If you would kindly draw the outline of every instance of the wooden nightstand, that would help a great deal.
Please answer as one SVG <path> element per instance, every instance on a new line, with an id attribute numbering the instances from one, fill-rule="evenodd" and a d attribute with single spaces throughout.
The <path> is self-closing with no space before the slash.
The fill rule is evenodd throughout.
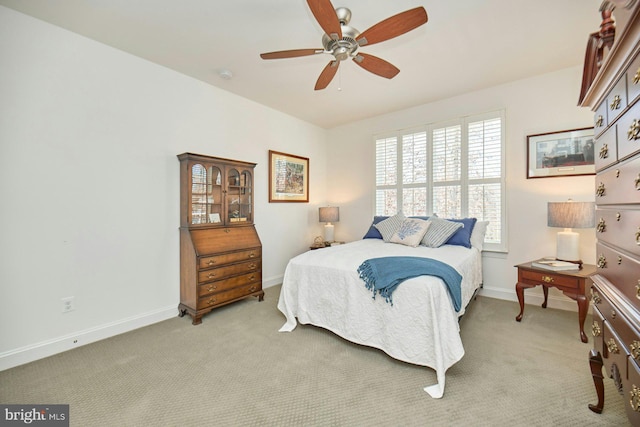
<path id="1" fill-rule="evenodd" d="M 597 271 L 594 265 L 583 264 L 583 268 L 579 270 L 561 271 L 555 271 L 538 268 L 532 266 L 531 262 L 527 262 L 516 266 L 518 269 L 518 281 L 516 284 L 516 291 L 520 307 L 520 312 L 516 319 L 519 323 L 523 317 L 524 305 L 524 289 L 542 285 L 544 296 L 543 308 L 547 307 L 548 291 L 548 287 L 554 287 L 560 290 L 567 296 L 576 301 L 578 305 L 579 327 L 581 340 L 585 343 L 589 341 L 584 331 L 584 323 L 588 309 L 588 300 L 586 295 L 588 279 Z"/>

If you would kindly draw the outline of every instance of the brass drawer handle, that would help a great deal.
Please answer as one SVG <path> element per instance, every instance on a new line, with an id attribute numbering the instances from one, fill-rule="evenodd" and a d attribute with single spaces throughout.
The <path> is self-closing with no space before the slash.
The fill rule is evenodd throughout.
<path id="1" fill-rule="evenodd" d="M 622 259 L 621 256 L 618 256 L 617 263 L 619 265 L 623 264 L 622 263 Z"/>
<path id="2" fill-rule="evenodd" d="M 207 289 L 210 293 L 211 292 L 217 289 L 217 286 L 213 285 L 209 285 Z"/>
<path id="3" fill-rule="evenodd" d="M 632 81 L 634 85 L 639 83 L 640 81 L 640 68 L 637 70 Z"/>
<path id="4" fill-rule="evenodd" d="M 621 214 L 618 212 L 616 215 L 616 221 L 618 221 L 618 223 L 621 219 Z"/>
<path id="5" fill-rule="evenodd" d="M 598 323 L 595 320 L 592 325 L 592 334 L 595 338 L 596 337 L 600 336 L 602 332 L 600 327 Z"/>
<path id="6" fill-rule="evenodd" d="M 599 151 L 599 158 L 601 159 L 605 159 L 609 157 L 608 149 L 608 145 L 607 144 L 603 144 L 603 145 Z"/>
<path id="7" fill-rule="evenodd" d="M 635 186 L 636 190 L 640 190 L 640 172 L 634 182 L 635 184 Z"/>
<path id="8" fill-rule="evenodd" d="M 636 140 L 640 138 L 640 122 L 636 119 L 634 119 L 628 130 L 627 135 L 627 137 L 629 141 L 634 140 Z"/>
<path id="9" fill-rule="evenodd" d="M 225 228 L 224 231 L 225 233 L 229 233 L 232 231 L 228 228 Z"/>
<path id="10" fill-rule="evenodd" d="M 599 304 L 601 303 L 601 299 L 598 293 L 591 289 L 591 299 L 594 304 Z"/>
<path id="11" fill-rule="evenodd" d="M 249 278 L 250 282 L 251 281 L 255 280 L 255 276 L 253 275 L 252 274 Z"/>
<path id="12" fill-rule="evenodd" d="M 256 256 L 254 252 L 252 252 L 249 254 L 249 258 L 254 258 Z"/>
<path id="13" fill-rule="evenodd" d="M 604 123 L 604 119 L 602 115 L 598 115 L 598 116 L 595 122 L 595 126 L 598 127 L 602 127 Z"/>
<path id="14" fill-rule="evenodd" d="M 631 344 L 630 346 L 631 352 L 632 357 L 636 360 L 640 361 L 640 341 L 634 340 Z"/>
<path id="15" fill-rule="evenodd" d="M 254 286 L 253 285 L 250 289 L 249 288 L 250 292 L 254 292 L 258 289 Z"/>
<path id="16" fill-rule="evenodd" d="M 210 279 L 211 279 L 215 277 L 215 273 L 211 272 L 210 272 L 207 277 Z"/>
<path id="17" fill-rule="evenodd" d="M 621 100 L 621 99 L 620 95 L 615 95 L 610 105 L 610 108 L 612 111 L 620 108 Z"/>
<path id="18" fill-rule="evenodd" d="M 611 316 L 612 320 L 615 320 L 617 316 L 617 313 L 616 312 L 612 310 L 611 312 Z"/>
<path id="19" fill-rule="evenodd" d="M 601 197 L 605 195 L 605 187 L 604 183 L 601 182 L 598 186 L 596 190 L 596 195 L 599 197 Z"/>
<path id="20" fill-rule="evenodd" d="M 610 353 L 617 354 L 621 353 L 620 352 L 620 350 L 613 338 L 611 338 L 606 344 L 608 349 Z"/>
<path id="21" fill-rule="evenodd" d="M 207 301 L 208 306 L 209 305 L 211 305 L 215 303 L 216 302 L 216 298 L 214 297 L 213 297 L 211 298 Z"/>
<path id="22" fill-rule="evenodd" d="M 640 280 L 639 278 L 638 282 L 635 287 L 636 287 L 636 298 L 639 299 L 640 299 Z"/>
<path id="23" fill-rule="evenodd" d="M 207 264 L 209 266 L 213 265 L 215 263 L 216 262 L 212 259 L 208 261 Z"/>
<path id="24" fill-rule="evenodd" d="M 606 222 L 604 218 L 600 218 L 600 219 L 596 227 L 597 232 L 602 233 L 606 231 Z"/>
<path id="25" fill-rule="evenodd" d="M 250 265 L 249 263 L 248 269 L 251 270 L 255 269 L 256 268 L 256 264 L 255 263 L 251 263 Z"/>
<path id="26" fill-rule="evenodd" d="M 598 258 L 597 265 L 598 268 L 607 268 L 607 261 L 605 256 L 601 254 Z"/>
<path id="27" fill-rule="evenodd" d="M 636 230 L 635 236 L 636 244 L 639 245 L 640 245 L 640 227 L 639 225 L 637 232 Z"/>
<path id="28" fill-rule="evenodd" d="M 632 385 L 632 389 L 630 392 L 630 398 L 629 403 L 632 409 L 636 412 L 640 412 L 640 388 L 639 388 L 634 384 Z"/>
<path id="29" fill-rule="evenodd" d="M 547 276 L 542 276 L 541 280 L 546 283 L 552 283 L 554 281 L 553 277 Z"/>
<path id="30" fill-rule="evenodd" d="M 620 174 L 620 170 L 618 169 L 616 169 L 615 177 L 618 178 L 619 178 Z"/>

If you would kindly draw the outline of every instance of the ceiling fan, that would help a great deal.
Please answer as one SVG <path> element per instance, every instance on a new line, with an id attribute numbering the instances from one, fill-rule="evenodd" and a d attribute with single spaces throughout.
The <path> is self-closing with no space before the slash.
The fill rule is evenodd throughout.
<path id="1" fill-rule="evenodd" d="M 351 58 L 357 65 L 374 74 L 390 79 L 399 73 L 399 69 L 390 63 L 375 56 L 359 52 L 359 48 L 388 40 L 410 31 L 426 23 L 428 19 L 426 11 L 422 6 L 397 14 L 378 23 L 361 33 L 349 25 L 351 18 L 351 11 L 344 7 L 334 8 L 330 0 L 307 0 L 309 8 L 325 33 L 322 37 L 322 42 L 324 49 L 300 49 L 261 53 L 261 58 L 266 60 L 289 58 L 328 53 L 334 56 L 321 73 L 315 85 L 315 90 L 320 90 L 326 88 L 335 75 L 341 61 Z"/>

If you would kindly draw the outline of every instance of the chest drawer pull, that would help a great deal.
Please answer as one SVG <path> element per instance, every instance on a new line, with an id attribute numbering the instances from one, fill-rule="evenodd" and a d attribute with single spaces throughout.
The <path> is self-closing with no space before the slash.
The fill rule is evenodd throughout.
<path id="1" fill-rule="evenodd" d="M 208 261 L 207 264 L 209 266 L 213 265 L 215 263 L 216 262 L 212 259 Z"/>
<path id="2" fill-rule="evenodd" d="M 210 272 L 207 277 L 210 279 L 211 279 L 215 277 L 215 273 L 211 272 Z"/>
<path id="3" fill-rule="evenodd" d="M 636 298 L 639 299 L 640 299 L 640 280 L 639 278 L 638 282 L 635 287 L 636 287 Z"/>
<path id="4" fill-rule="evenodd" d="M 595 320 L 592 325 L 592 335 L 595 337 L 597 337 L 601 335 L 601 329 L 599 325 Z"/>
<path id="5" fill-rule="evenodd" d="M 606 344 L 608 349 L 610 353 L 617 354 L 621 353 L 620 352 L 619 348 L 613 338 L 612 338 L 608 340 Z"/>
<path id="6" fill-rule="evenodd" d="M 256 268 L 256 264 L 254 263 L 252 263 L 248 265 L 248 269 L 251 270 L 255 269 Z"/>
<path id="7" fill-rule="evenodd" d="M 639 83 L 640 81 L 640 68 L 637 70 L 632 81 L 634 85 Z"/>
<path id="8" fill-rule="evenodd" d="M 607 261 L 605 256 L 601 254 L 598 258 L 597 265 L 598 268 L 607 268 Z"/>
<path id="9" fill-rule="evenodd" d="M 622 264 L 622 260 L 621 256 L 618 256 L 617 264 L 620 265 Z"/>
<path id="10" fill-rule="evenodd" d="M 640 190 L 640 173 L 639 173 L 635 180 L 635 186 L 636 190 Z"/>
<path id="11" fill-rule="evenodd" d="M 632 385 L 632 389 L 630 392 L 630 399 L 629 403 L 632 409 L 636 412 L 640 412 L 640 388 L 639 388 L 634 384 Z"/>
<path id="12" fill-rule="evenodd" d="M 630 344 L 631 354 L 632 356 L 635 360 L 640 361 L 640 341 L 635 340 Z"/>
<path id="13" fill-rule="evenodd" d="M 211 298 L 207 301 L 208 306 L 209 305 L 211 305 L 215 303 L 216 302 L 216 298 L 214 297 L 213 297 Z"/>
<path id="14" fill-rule="evenodd" d="M 213 285 L 209 285 L 207 290 L 209 291 L 207 292 L 211 292 L 217 289 L 217 286 Z"/>
<path id="15" fill-rule="evenodd" d="M 621 99 L 620 95 L 615 95 L 610 105 L 610 108 L 612 111 L 620 108 L 621 100 Z"/>
<path id="16" fill-rule="evenodd" d="M 604 123 L 604 119 L 602 115 L 599 115 L 596 120 L 595 122 L 595 126 L 598 127 L 602 127 Z"/>
<path id="17" fill-rule="evenodd" d="M 256 256 L 254 252 L 252 252 L 249 254 L 249 258 L 254 258 Z"/>
<path id="18" fill-rule="evenodd" d="M 591 299 L 594 304 L 599 304 L 601 303 L 601 299 L 598 293 L 594 292 L 592 288 L 591 291 Z"/>
<path id="19" fill-rule="evenodd" d="M 601 182 L 598 186 L 596 190 L 596 195 L 599 197 L 601 197 L 605 195 L 605 187 L 604 183 Z"/>
<path id="20" fill-rule="evenodd" d="M 541 279 L 543 282 L 548 283 L 552 283 L 554 281 L 553 277 L 547 276 L 542 276 Z"/>
<path id="21" fill-rule="evenodd" d="M 604 218 L 600 218 L 596 228 L 598 233 L 599 232 L 602 233 L 606 231 L 606 223 Z"/>
<path id="22" fill-rule="evenodd" d="M 628 130 L 627 135 L 627 137 L 629 141 L 633 140 L 637 140 L 640 136 L 640 122 L 636 119 L 634 119 Z"/>
<path id="23" fill-rule="evenodd" d="M 611 312 L 611 316 L 612 320 L 616 319 L 617 315 L 617 313 L 616 312 L 612 310 Z"/>
<path id="24" fill-rule="evenodd" d="M 621 219 L 621 214 L 618 212 L 616 215 L 616 221 L 618 221 L 618 223 Z"/>
<path id="25" fill-rule="evenodd" d="M 608 146 L 607 144 L 603 144 L 599 151 L 599 158 L 601 159 L 605 159 L 609 157 L 608 152 Z"/>
<path id="26" fill-rule="evenodd" d="M 640 245 L 640 227 L 639 225 L 637 232 L 636 230 L 635 236 L 636 244 L 639 245 Z"/>

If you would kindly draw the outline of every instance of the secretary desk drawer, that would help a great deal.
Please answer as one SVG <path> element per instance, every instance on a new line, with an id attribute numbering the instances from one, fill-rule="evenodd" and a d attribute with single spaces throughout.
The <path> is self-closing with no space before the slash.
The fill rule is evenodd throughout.
<path id="1" fill-rule="evenodd" d="M 635 159 L 613 166 L 605 172 L 601 173 L 596 177 L 595 186 L 596 204 L 619 204 L 640 203 L 640 157 Z"/>
<path id="2" fill-rule="evenodd" d="M 199 298 L 197 305 L 198 310 L 207 308 L 211 306 L 224 304 L 240 298 L 242 298 L 260 290 L 261 290 L 261 282 L 256 284 L 250 284 L 239 287 L 223 292 L 217 293 Z"/>
<path id="3" fill-rule="evenodd" d="M 249 273 L 229 278 L 225 280 L 211 282 L 199 285 L 198 288 L 198 297 L 202 297 L 211 294 L 231 289 L 242 285 L 260 283 L 260 274 L 253 272 L 255 273 Z"/>
<path id="4" fill-rule="evenodd" d="M 215 268 L 198 272 L 198 282 L 201 283 L 218 280 L 239 274 L 249 272 L 253 272 L 261 270 L 261 260 L 254 260 L 235 264 L 227 265 L 219 268 Z"/>
<path id="5" fill-rule="evenodd" d="M 201 257 L 199 260 L 199 268 L 201 269 L 215 267 L 221 265 L 232 263 L 245 260 L 259 259 L 261 256 L 261 248 L 255 248 L 253 249 L 217 255 Z"/>
<path id="6" fill-rule="evenodd" d="M 598 208 L 596 212 L 596 235 L 599 241 L 603 241 L 616 246 L 629 252 L 640 256 L 640 210 L 620 209 L 602 209 Z"/>

